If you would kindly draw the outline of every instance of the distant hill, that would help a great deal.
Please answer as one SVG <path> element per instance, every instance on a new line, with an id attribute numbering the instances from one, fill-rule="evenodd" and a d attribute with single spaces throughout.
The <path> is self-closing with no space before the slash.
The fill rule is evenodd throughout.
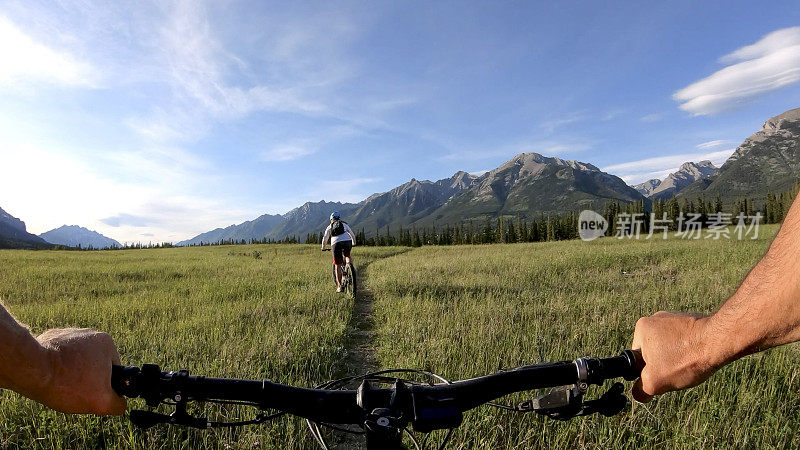
<path id="1" fill-rule="evenodd" d="M 679 170 L 669 175 L 652 190 L 648 196 L 653 200 L 660 199 L 666 199 L 674 196 L 693 183 L 710 177 L 718 170 L 709 160 L 704 160 L 699 162 L 686 162 L 681 165 Z"/>
<path id="2" fill-rule="evenodd" d="M 48 248 L 52 246 L 40 237 L 27 232 L 25 223 L 21 220 L 11 215 L 0 207 L 0 248 Z"/>
<path id="3" fill-rule="evenodd" d="M 499 215 L 519 215 L 523 217 L 536 217 L 541 214 L 559 214 L 589 207 L 600 207 L 609 200 L 618 200 L 628 202 L 644 200 L 643 196 L 618 177 L 601 171 L 591 164 L 576 161 L 545 157 L 537 153 L 524 153 L 516 156 L 500 166 L 475 179 L 467 189 L 447 201 L 428 216 L 416 222 L 421 225 L 446 224 L 456 224 L 468 219 L 488 216 L 495 217 Z"/>
<path id="4" fill-rule="evenodd" d="M 318 233 L 324 230 L 329 223 L 329 217 L 332 211 L 339 211 L 347 222 L 352 222 L 349 218 L 359 205 L 351 203 L 327 202 L 323 200 L 319 202 L 308 202 L 301 206 L 290 211 L 284 215 L 282 219 L 267 235 L 268 238 L 275 239 L 282 239 L 289 236 L 295 236 L 301 239 L 307 234 L 311 234 Z"/>
<path id="5" fill-rule="evenodd" d="M 63 246 L 99 249 L 121 247 L 120 243 L 97 232 L 75 225 L 68 226 L 64 225 L 60 227 L 38 235 L 46 241 L 52 244 L 65 245 Z"/>
<path id="6" fill-rule="evenodd" d="M 278 240 L 291 236 L 303 240 L 307 234 L 321 233 L 329 222 L 329 213 L 338 210 L 355 231 L 364 230 L 367 235 L 372 235 L 388 226 L 393 229 L 401 227 L 456 224 L 468 219 L 502 215 L 537 216 L 541 214 L 561 214 L 585 207 L 600 206 L 610 200 L 630 201 L 645 200 L 642 195 L 615 176 L 601 171 L 591 164 L 542 156 L 536 153 L 522 153 L 495 169 L 478 177 L 461 171 L 448 178 L 435 181 L 413 179 L 388 191 L 371 195 L 359 203 L 309 202 L 281 216 L 263 216 L 254 221 L 210 231 L 177 244 L 215 243 L 224 239 L 245 240 L 266 238 Z M 249 225 L 268 217 L 259 228 Z"/>
<path id="7" fill-rule="evenodd" d="M 738 147 L 730 158 L 711 177 L 693 183 L 678 194 L 681 197 L 692 198 L 702 196 L 714 199 L 718 194 L 726 205 L 730 205 L 740 198 L 749 198 L 762 205 L 767 194 L 791 190 L 800 179 L 800 108 L 785 112 L 766 121 L 760 130 L 748 138 Z"/>
<path id="8" fill-rule="evenodd" d="M 414 179 L 384 193 L 374 194 L 361 203 L 356 210 L 346 218 L 360 229 L 371 232 L 388 226 L 394 228 L 401 226 L 408 226 L 418 220 L 427 216 L 451 198 L 460 194 L 470 188 L 478 178 L 460 170 L 451 177 L 433 182 L 427 180 L 419 181 Z"/>
<path id="9" fill-rule="evenodd" d="M 273 215 L 265 214 L 253 220 L 244 222 L 237 225 L 231 225 L 225 228 L 219 228 L 199 235 L 191 239 L 183 241 L 177 243 L 177 245 L 198 245 L 202 243 L 216 243 L 227 240 L 240 241 L 243 239 L 247 241 L 254 239 L 258 240 L 263 238 L 284 218 L 280 215 Z"/>
<path id="10" fill-rule="evenodd" d="M 652 179 L 642 183 L 632 186 L 635 190 L 644 196 L 648 198 L 653 191 L 661 184 L 661 180 L 657 179 Z"/>

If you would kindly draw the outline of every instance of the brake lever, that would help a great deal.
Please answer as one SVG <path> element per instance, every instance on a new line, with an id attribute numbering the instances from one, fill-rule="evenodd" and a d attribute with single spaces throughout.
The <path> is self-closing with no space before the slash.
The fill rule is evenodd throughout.
<path id="1" fill-rule="evenodd" d="M 212 423 L 206 418 L 194 417 L 187 413 L 185 401 L 180 401 L 175 404 L 175 411 L 169 415 L 162 414 L 150 411 L 138 410 L 131 411 L 130 416 L 130 420 L 137 428 L 146 429 L 159 424 L 165 424 L 178 425 L 201 429 L 207 429 L 212 427 Z"/>
<path id="2" fill-rule="evenodd" d="M 608 417 L 618 414 L 627 407 L 628 401 L 624 394 L 624 385 L 617 381 L 600 398 L 584 402 L 583 397 L 586 389 L 580 384 L 557 387 L 553 389 L 548 393 L 517 405 L 517 410 L 523 412 L 533 411 L 557 420 L 567 420 L 577 417 L 598 413 Z"/>
<path id="3" fill-rule="evenodd" d="M 598 399 L 585 402 L 580 415 L 587 415 L 597 413 L 607 417 L 613 416 L 623 411 L 628 404 L 628 400 L 624 394 L 624 384 L 617 382 L 610 386 L 612 387 Z"/>

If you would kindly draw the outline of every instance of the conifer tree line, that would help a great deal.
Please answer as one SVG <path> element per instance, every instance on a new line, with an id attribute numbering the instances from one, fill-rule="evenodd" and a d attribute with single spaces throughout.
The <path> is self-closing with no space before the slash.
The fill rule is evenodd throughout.
<path id="1" fill-rule="evenodd" d="M 578 211 L 559 216 L 542 216 L 532 221 L 516 216 L 487 217 L 482 220 L 472 220 L 457 226 L 447 225 L 440 227 L 418 228 L 414 226 L 393 230 L 388 226 L 367 237 L 364 228 L 357 232 L 356 239 L 359 245 L 376 246 L 404 246 L 481 244 L 554 241 L 578 238 Z M 760 224 L 781 223 L 800 188 L 798 184 L 791 190 L 775 194 L 768 194 L 762 206 L 756 209 L 754 200 L 747 198 L 738 199 L 726 210 L 720 195 L 711 200 L 700 197 L 693 200 L 673 197 L 667 200 L 660 199 L 652 202 L 651 210 L 647 211 L 644 201 L 627 202 L 613 201 L 605 203 L 602 214 L 609 224 L 606 236 L 616 236 L 618 223 L 617 218 L 622 214 L 635 215 L 642 220 L 642 230 L 645 234 L 649 229 L 651 212 L 655 218 L 668 221 L 670 230 L 677 230 L 680 215 L 699 214 L 698 220 L 704 227 L 710 220 L 710 215 L 718 213 L 729 214 L 734 226 L 740 212 L 749 218 L 761 214 Z M 305 244 L 320 244 L 323 236 L 319 233 L 306 235 Z"/>
<path id="2" fill-rule="evenodd" d="M 355 233 L 357 245 L 376 246 L 400 246 L 419 247 L 425 245 L 456 245 L 551 241 L 577 238 L 577 214 L 573 212 L 563 216 L 552 217 L 542 215 L 536 220 L 528 221 L 519 217 L 502 216 L 495 218 L 474 219 L 456 226 L 450 225 L 426 227 L 399 227 L 395 230 L 388 226 L 382 229 L 375 230 L 375 234 L 368 237 L 364 228 Z M 320 244 L 323 237 L 322 233 L 306 235 L 305 244 Z"/>
<path id="3" fill-rule="evenodd" d="M 712 201 L 702 197 L 691 200 L 684 197 L 680 198 L 672 197 L 666 200 L 661 199 L 652 201 L 651 212 L 656 220 L 666 220 L 670 230 L 677 230 L 680 215 L 699 214 L 698 221 L 705 227 L 711 220 L 711 216 L 718 213 L 729 214 L 734 226 L 740 214 L 750 218 L 760 214 L 760 224 L 767 224 L 779 223 L 783 220 L 800 188 L 799 183 L 793 189 L 776 194 L 771 193 L 766 195 L 765 199 L 760 207 L 756 207 L 756 202 L 750 198 L 737 198 L 729 208 L 725 209 L 721 196 L 717 195 Z M 609 223 L 609 229 L 605 235 L 616 235 L 617 221 L 618 214 L 642 214 L 641 218 L 644 223 L 643 230 L 649 229 L 651 214 L 645 210 L 644 202 L 623 203 L 616 201 L 605 204 L 603 215 Z"/>

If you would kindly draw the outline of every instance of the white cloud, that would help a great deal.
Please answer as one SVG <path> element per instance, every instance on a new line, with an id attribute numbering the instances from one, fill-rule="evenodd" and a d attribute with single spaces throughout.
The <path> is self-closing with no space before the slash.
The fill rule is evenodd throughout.
<path id="1" fill-rule="evenodd" d="M 800 81 L 800 27 L 793 27 L 774 31 L 755 43 L 738 49 L 731 53 L 720 58 L 721 63 L 732 64 L 674 93 L 673 98 L 681 103 L 680 108 L 695 115 L 704 115 L 722 112 L 752 100 L 762 95 Z"/>
<path id="2" fill-rule="evenodd" d="M 255 112 L 289 113 L 309 117 L 345 117 L 349 109 L 337 104 L 331 92 L 338 84 L 351 78 L 354 71 L 342 51 L 355 35 L 357 29 L 349 23 L 349 19 L 338 13 L 322 14 L 281 22 L 278 17 L 266 28 L 259 30 L 257 57 L 244 61 L 222 40 L 223 30 L 217 29 L 203 2 L 177 0 L 167 4 L 167 20 L 154 29 L 156 37 L 151 49 L 153 66 L 166 68 L 150 74 L 154 82 L 168 84 L 170 94 L 148 113 L 130 118 L 129 125 L 143 136 L 158 142 L 193 141 L 203 136 L 214 122 L 240 118 Z M 410 99 L 396 104 L 379 103 L 383 108 L 403 107 Z M 348 121 L 376 123 L 376 119 L 348 117 Z M 360 111 L 366 108 L 349 108 Z"/>
<path id="3" fill-rule="evenodd" d="M 79 60 L 67 52 L 54 49 L 37 42 L 5 17 L 0 16 L 0 88 L 14 87 L 36 83 L 43 83 L 64 86 L 70 86 L 93 87 L 98 78 L 98 73 L 89 63 Z"/>
<path id="4" fill-rule="evenodd" d="M 212 229 L 223 223 L 238 223 L 256 216 L 258 210 L 238 208 L 225 201 L 189 194 L 198 183 L 208 183 L 210 176 L 202 176 L 203 161 L 178 148 L 157 148 L 134 152 L 121 152 L 108 155 L 107 160 L 115 164 L 99 163 L 96 159 L 87 161 L 66 154 L 75 152 L 43 150 L 41 146 L 30 142 L 15 142 L 0 140 L 0 205 L 25 221 L 30 232 L 38 234 L 65 224 L 77 224 L 97 231 L 121 242 L 178 241 Z"/>
<path id="5" fill-rule="evenodd" d="M 754 44 L 739 48 L 733 52 L 720 58 L 719 61 L 726 64 L 750 60 L 762 57 L 783 49 L 800 44 L 800 27 L 791 27 L 778 30 L 770 33 Z"/>
<path id="6" fill-rule="evenodd" d="M 657 113 L 653 113 L 640 117 L 640 121 L 647 123 L 653 123 L 658 121 L 662 119 L 664 115 Z"/>
<path id="7" fill-rule="evenodd" d="M 467 160 L 476 161 L 500 157 L 506 157 L 511 158 L 516 155 L 522 153 L 529 153 L 533 152 L 542 154 L 544 156 L 553 156 L 585 151 L 593 148 L 590 143 L 583 141 L 575 141 L 544 140 L 540 141 L 534 141 L 514 143 L 486 149 L 482 150 L 464 150 L 452 152 L 441 157 L 442 160 Z"/>
<path id="8" fill-rule="evenodd" d="M 90 227 L 95 224 L 86 224 L 86 208 L 90 207 L 97 216 L 110 215 L 116 212 L 120 205 L 136 205 L 140 198 L 153 195 L 152 190 L 147 188 L 120 184 L 95 174 L 75 160 L 59 153 L 45 151 L 30 143 L 11 144 L 3 143 L 4 150 L 0 154 L 4 162 L 0 168 L 0 204 L 14 211 L 27 223 L 31 232 L 40 233 L 65 224 L 77 224 Z"/>
<path id="9" fill-rule="evenodd" d="M 703 153 L 687 153 L 656 157 L 605 166 L 601 170 L 618 176 L 630 184 L 636 184 L 654 178 L 662 179 L 671 173 L 677 171 L 679 167 L 682 163 L 691 161 L 696 162 L 704 160 L 709 160 L 718 167 L 722 165 L 731 155 L 735 149 L 728 149 L 719 151 Z"/>
<path id="10" fill-rule="evenodd" d="M 354 127 L 347 125 L 343 125 L 326 128 L 310 134 L 302 138 L 276 143 L 270 148 L 262 152 L 259 156 L 262 161 L 271 162 L 281 162 L 295 160 L 315 153 L 327 145 L 341 138 L 353 135 L 357 132 Z"/>
<path id="11" fill-rule="evenodd" d="M 294 160 L 307 155 L 313 154 L 315 150 L 305 146 L 286 144 L 284 145 L 280 145 L 262 153 L 261 158 L 262 160 L 270 162 L 280 162 Z"/>
<path id="12" fill-rule="evenodd" d="M 725 140 L 714 140 L 701 143 L 696 146 L 698 149 L 705 150 L 712 148 L 733 144 L 733 141 Z"/>
<path id="13" fill-rule="evenodd" d="M 539 125 L 542 129 L 548 133 L 553 133 L 558 129 L 577 123 L 587 120 L 590 117 L 587 111 L 576 111 L 570 113 L 564 114 L 558 117 L 540 122 Z"/>

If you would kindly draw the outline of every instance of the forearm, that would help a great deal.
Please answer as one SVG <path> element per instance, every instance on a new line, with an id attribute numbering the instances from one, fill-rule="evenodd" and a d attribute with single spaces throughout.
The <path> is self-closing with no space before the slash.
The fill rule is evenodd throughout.
<path id="1" fill-rule="evenodd" d="M 50 352 L 33 337 L 26 327 L 18 323 L 0 303 L 0 388 L 9 389 L 35 400 L 40 400 L 52 380 L 53 367 Z"/>
<path id="2" fill-rule="evenodd" d="M 330 229 L 326 229 L 326 230 L 323 236 L 322 242 L 322 246 L 323 250 L 326 244 L 329 240 L 331 236 L 330 233 Z"/>
<path id="3" fill-rule="evenodd" d="M 776 346 L 800 340 L 800 203 L 794 202 L 778 234 L 764 257 L 750 272 L 734 295 L 720 307 L 716 313 L 707 319 L 706 336 L 713 365 L 719 367 L 743 356 Z"/>

